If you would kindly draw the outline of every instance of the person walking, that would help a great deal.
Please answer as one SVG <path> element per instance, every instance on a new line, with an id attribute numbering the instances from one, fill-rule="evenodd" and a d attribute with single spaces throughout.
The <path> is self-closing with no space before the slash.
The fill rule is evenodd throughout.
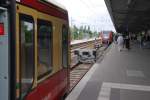
<path id="1" fill-rule="evenodd" d="M 117 39 L 118 49 L 120 51 L 122 51 L 123 47 L 124 41 L 122 34 L 121 33 Z"/>

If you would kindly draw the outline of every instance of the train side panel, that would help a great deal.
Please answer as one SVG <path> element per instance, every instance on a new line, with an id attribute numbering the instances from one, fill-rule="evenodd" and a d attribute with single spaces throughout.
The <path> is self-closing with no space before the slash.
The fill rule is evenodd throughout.
<path id="1" fill-rule="evenodd" d="M 67 83 L 66 78 L 67 78 L 64 71 L 60 71 L 58 72 L 54 75 L 38 85 L 32 92 L 27 95 L 26 100 L 60 100 L 60 99 L 64 94 L 66 91 L 67 93 L 66 89 L 67 85 L 66 81 Z M 62 81 L 58 81 L 58 80 L 61 75 L 62 77 Z M 66 77 L 63 77 L 64 76 Z"/>
<path id="2" fill-rule="evenodd" d="M 62 38 L 62 29 L 63 25 L 67 26 L 68 28 L 68 21 L 66 13 L 62 12 L 57 12 L 58 15 L 61 14 L 61 16 L 54 15 L 56 14 L 51 15 L 47 11 L 45 14 L 45 10 L 49 7 L 42 4 L 39 4 L 39 5 L 42 5 L 43 6 L 43 10 L 36 9 L 32 3 L 33 3 L 36 1 L 39 2 L 36 0 L 34 0 L 29 4 L 26 3 L 31 1 L 29 0 L 22 0 L 23 2 L 16 5 L 17 10 L 16 17 L 17 30 L 16 37 L 16 51 L 17 75 L 16 73 L 17 78 L 17 82 L 18 86 L 16 92 L 17 97 L 21 99 L 32 100 L 60 100 L 60 98 L 64 96 L 68 91 L 69 87 L 69 67 L 65 68 L 64 67 L 62 64 Z M 25 88 L 21 86 L 21 82 L 24 82 L 24 81 L 21 80 L 21 72 L 20 72 L 22 67 L 20 63 L 21 55 L 20 57 L 21 51 L 20 47 L 21 45 L 20 40 L 22 32 L 22 30 L 20 29 L 22 22 L 20 22 L 20 15 L 23 15 L 21 14 L 26 15 L 32 17 L 33 22 L 34 36 L 34 72 L 33 79 L 27 80 L 25 80 L 25 82 L 29 82 L 32 81 L 31 87 L 27 90 L 26 94 L 22 96 L 22 91 L 24 91 L 20 89 Z M 37 40 L 38 34 L 38 20 L 41 20 L 45 22 L 50 22 L 52 27 L 52 53 L 52 70 L 47 74 L 46 74 L 40 78 L 38 78 L 40 69 L 39 70 L 40 65 L 38 63 L 38 38 Z M 53 12 L 60 11 L 58 9 L 57 11 L 54 6 L 53 8 Z M 22 17 L 24 18 L 29 18 L 27 17 Z M 68 52 L 69 50 L 69 45 L 68 47 Z M 28 21 L 28 19 L 23 19 L 26 20 Z M 68 56 L 68 60 L 69 62 L 69 58 Z M 38 3 L 35 4 L 38 5 L 38 4 Z"/>

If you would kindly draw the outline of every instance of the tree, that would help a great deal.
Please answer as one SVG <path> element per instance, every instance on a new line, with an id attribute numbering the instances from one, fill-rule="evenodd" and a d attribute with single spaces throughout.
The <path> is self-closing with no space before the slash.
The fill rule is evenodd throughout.
<path id="1" fill-rule="evenodd" d="M 80 26 L 80 28 L 79 28 L 74 25 L 73 27 L 70 27 L 71 33 L 71 38 L 72 40 L 83 39 L 89 37 L 90 38 L 98 36 L 98 34 L 95 30 L 95 32 L 93 32 L 90 30 L 90 26 Z"/>
<path id="2" fill-rule="evenodd" d="M 83 29 L 84 31 L 83 26 L 80 26 L 79 33 L 79 39 L 83 39 L 83 33 L 84 35 Z"/>
<path id="3" fill-rule="evenodd" d="M 78 39 L 78 28 L 74 25 L 71 29 L 70 27 L 71 33 L 71 37 L 73 40 L 76 39 L 74 40 Z"/>

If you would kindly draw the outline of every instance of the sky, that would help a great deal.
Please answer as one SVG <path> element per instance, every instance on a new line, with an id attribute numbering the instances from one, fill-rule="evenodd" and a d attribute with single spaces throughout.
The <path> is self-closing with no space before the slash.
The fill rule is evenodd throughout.
<path id="1" fill-rule="evenodd" d="M 71 26 L 75 25 L 79 27 L 83 25 L 89 25 L 91 29 L 91 30 L 96 31 L 109 30 L 113 30 L 113 31 L 115 30 L 110 17 L 104 2 L 104 0 L 54 0 L 57 2 L 65 6 L 65 7 L 68 11 L 69 15 L 70 26 Z"/>

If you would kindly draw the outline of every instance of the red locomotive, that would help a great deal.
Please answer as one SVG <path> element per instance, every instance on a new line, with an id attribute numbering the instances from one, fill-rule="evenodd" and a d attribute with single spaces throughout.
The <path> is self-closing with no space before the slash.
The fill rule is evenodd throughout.
<path id="1" fill-rule="evenodd" d="M 99 36 L 101 40 L 102 43 L 106 44 L 110 44 L 113 40 L 113 32 L 111 31 L 104 31 L 100 32 Z"/>

